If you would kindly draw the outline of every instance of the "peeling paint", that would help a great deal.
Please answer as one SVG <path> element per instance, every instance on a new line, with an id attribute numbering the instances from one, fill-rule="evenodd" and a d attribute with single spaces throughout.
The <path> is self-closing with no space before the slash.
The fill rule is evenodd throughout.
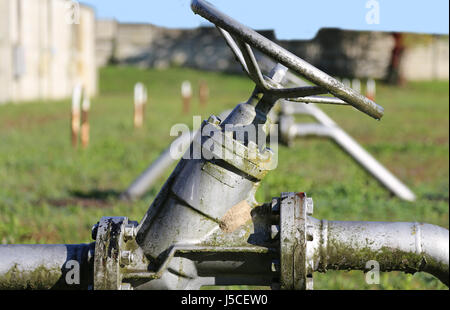
<path id="1" fill-rule="evenodd" d="M 252 207 L 248 203 L 245 199 L 228 210 L 226 214 L 222 218 L 220 222 L 220 226 L 221 230 L 228 233 L 232 232 L 252 219 L 251 214 Z"/>

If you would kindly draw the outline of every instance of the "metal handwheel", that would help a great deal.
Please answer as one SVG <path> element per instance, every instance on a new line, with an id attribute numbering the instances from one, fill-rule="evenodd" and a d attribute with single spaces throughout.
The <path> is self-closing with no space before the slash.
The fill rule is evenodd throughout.
<path id="1" fill-rule="evenodd" d="M 381 119 L 385 110 L 376 103 L 343 84 L 305 61 L 256 32 L 219 11 L 211 4 L 203 0 L 193 0 L 191 6 L 193 11 L 216 25 L 245 71 L 261 91 L 268 93 L 276 97 L 290 99 L 307 96 L 329 93 L 342 100 L 339 104 L 346 103 L 376 119 Z M 272 58 L 279 63 L 299 74 L 318 86 L 289 88 L 282 88 L 280 84 L 275 82 L 262 74 L 252 50 L 252 47 Z"/>

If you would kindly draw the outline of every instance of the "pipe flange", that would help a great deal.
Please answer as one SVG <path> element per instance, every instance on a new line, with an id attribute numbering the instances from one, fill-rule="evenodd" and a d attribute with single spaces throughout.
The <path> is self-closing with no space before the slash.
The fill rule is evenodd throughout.
<path id="1" fill-rule="evenodd" d="M 312 279 L 313 263 L 312 258 L 308 253 L 308 249 L 311 245 L 310 242 L 313 238 L 312 228 L 308 224 L 308 216 L 312 214 L 312 199 L 308 198 L 305 193 L 282 193 L 280 200 L 280 230 L 279 234 L 280 238 L 280 289 L 295 289 L 304 290 L 313 288 L 313 277 Z"/>
<path id="2" fill-rule="evenodd" d="M 122 257 L 121 249 L 126 238 L 124 238 L 125 226 L 128 225 L 128 218 L 124 217 L 102 217 L 97 226 L 95 240 L 96 238 L 94 262 L 94 290 L 117 290 L 121 289 L 122 281 L 122 276 L 120 270 L 121 259 Z"/>
<path id="3" fill-rule="evenodd" d="M 276 155 L 270 148 L 265 148 L 263 152 L 260 152 L 256 143 L 249 141 L 247 146 L 236 140 L 233 136 L 233 131 L 223 132 L 217 117 L 211 116 L 208 121 L 203 121 L 201 129 L 193 139 L 193 144 L 197 151 L 200 150 L 203 157 L 210 159 L 214 158 L 222 160 L 251 176 L 259 180 L 263 179 L 268 171 L 275 169 L 276 165 Z"/>

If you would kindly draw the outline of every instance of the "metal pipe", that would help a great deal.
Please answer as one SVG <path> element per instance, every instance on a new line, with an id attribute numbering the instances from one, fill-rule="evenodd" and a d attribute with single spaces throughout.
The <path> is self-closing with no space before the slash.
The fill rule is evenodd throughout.
<path id="1" fill-rule="evenodd" d="M 366 264 L 370 261 L 376 261 L 379 265 L 381 271 L 402 271 L 407 273 L 426 272 L 436 277 L 448 286 L 449 282 L 449 230 L 435 225 L 420 223 L 394 222 L 362 222 L 317 220 L 309 217 L 315 228 L 312 255 L 315 259 L 314 270 L 323 272 L 328 269 L 343 270 L 368 270 Z"/>
<path id="2" fill-rule="evenodd" d="M 302 127 L 300 124 L 292 126 L 290 134 L 301 136 L 306 134 L 302 132 L 305 128 L 309 134 L 316 134 L 322 136 L 327 136 L 331 138 L 341 147 L 347 152 L 364 168 L 370 173 L 382 184 L 398 197 L 408 201 L 413 201 L 417 198 L 414 193 L 364 149 L 350 136 L 343 130 L 324 112 L 313 104 L 294 103 L 284 100 L 282 103 L 282 109 L 284 114 L 307 114 L 313 116 L 323 127 L 308 125 L 308 127 Z M 303 80 L 290 72 L 287 72 L 286 77 L 287 81 L 295 85 L 307 85 Z"/>
<path id="3" fill-rule="evenodd" d="M 328 136 L 334 140 L 339 146 L 353 157 L 356 161 L 382 184 L 393 193 L 400 198 L 409 201 L 414 201 L 416 198 L 415 194 L 362 147 L 349 135 L 342 129 L 325 113 L 313 104 L 291 103 L 283 100 L 282 110 L 286 114 L 290 114 L 299 113 L 311 115 L 321 124 L 316 126 L 300 124 L 292 124 L 289 129 L 289 133 L 292 137 L 299 136 L 304 136 L 307 134 L 311 134 L 323 136 Z"/>
<path id="4" fill-rule="evenodd" d="M 166 170 L 179 159 L 172 156 L 170 151 L 172 147 L 177 148 L 182 147 L 179 153 L 184 153 L 188 148 L 194 136 L 196 135 L 197 131 L 191 131 L 183 134 L 173 141 L 169 147 L 143 172 L 132 183 L 120 196 L 121 199 L 130 201 L 138 199 L 143 196 Z M 219 118 L 223 120 L 230 114 L 231 110 L 226 110 L 219 115 Z"/>
<path id="5" fill-rule="evenodd" d="M 331 137 L 332 135 L 332 129 L 326 126 L 316 123 L 299 123 L 295 124 L 292 124 L 290 130 L 290 134 L 294 137 L 301 137 L 308 136 L 312 135 L 322 137 Z"/>
<path id="6" fill-rule="evenodd" d="M 240 51 L 238 46 L 237 45 L 237 44 L 228 32 L 219 27 L 217 27 L 217 28 L 224 38 L 227 44 L 232 51 L 236 58 L 243 68 L 243 69 L 250 78 L 250 74 L 246 63 L 241 51 Z"/>
<path id="7" fill-rule="evenodd" d="M 299 99 L 295 97 L 309 96 L 329 93 L 326 89 L 316 86 L 311 86 L 307 85 L 303 87 L 283 88 L 280 80 L 278 83 L 262 75 L 260 68 L 252 51 L 249 45 L 239 40 L 235 41 L 229 33 L 220 27 L 217 27 L 240 64 L 247 75 L 262 89 L 269 92 L 274 96 L 280 98 L 292 98 Z M 271 63 L 269 71 L 276 66 L 282 66 L 281 64 Z M 269 66 L 265 60 L 268 58 L 263 58 L 263 64 L 266 70 Z M 286 72 L 282 73 L 286 75 Z"/>
<path id="8" fill-rule="evenodd" d="M 121 194 L 121 199 L 126 200 L 135 200 L 143 196 L 146 192 L 157 180 L 177 159 L 171 155 L 171 148 L 169 147 L 130 185 L 126 191 Z M 195 134 L 195 132 L 187 132 L 178 137 L 172 144 L 177 145 L 183 147 L 182 154 L 186 151 L 189 146 L 191 141 Z"/>
<path id="9" fill-rule="evenodd" d="M 92 285 L 93 269 L 93 261 L 94 243 L 89 244 L 61 245 L 0 245 L 0 289 L 87 289 Z"/>
<path id="10" fill-rule="evenodd" d="M 305 103 L 328 104 L 337 105 L 341 105 L 350 106 L 349 104 L 342 100 L 337 98 L 332 97 L 314 96 L 310 96 L 308 97 L 290 98 L 288 99 L 289 101 Z"/>
<path id="11" fill-rule="evenodd" d="M 363 167 L 387 188 L 400 198 L 409 201 L 414 201 L 416 198 L 415 194 L 381 164 L 363 148 L 350 136 L 344 131 L 340 127 L 336 126 L 331 130 L 329 132 L 334 141 L 347 152 Z"/>

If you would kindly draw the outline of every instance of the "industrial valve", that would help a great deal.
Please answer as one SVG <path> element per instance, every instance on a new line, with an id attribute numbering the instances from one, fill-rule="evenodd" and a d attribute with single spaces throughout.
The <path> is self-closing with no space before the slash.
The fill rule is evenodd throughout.
<path id="1" fill-rule="evenodd" d="M 301 101 L 317 95 L 330 93 L 337 98 L 323 97 L 318 101 L 350 105 L 378 120 L 383 116 L 383 108 L 272 42 L 220 12 L 206 1 L 192 0 L 192 9 L 218 27 L 245 71 L 257 85 L 247 102 L 241 103 L 223 120 L 215 116 L 204 121 L 193 142 L 164 185 L 139 223 L 124 217 L 103 217 L 92 229 L 93 243 L 77 245 L 0 245 L 0 288 L 45 288 L 125 290 L 134 289 L 198 289 L 206 285 L 263 285 L 284 289 L 313 289 L 313 272 L 325 272 L 330 269 L 365 270 L 368 261 L 378 261 L 381 271 L 429 272 L 448 285 L 449 273 L 448 230 L 434 225 L 417 223 L 359 222 L 326 221 L 313 218 L 313 200 L 304 193 L 284 193 L 270 202 L 261 204 L 253 197 L 264 176 L 276 167 L 276 155 L 265 143 L 271 124 L 269 113 L 279 99 Z M 288 68 L 317 85 L 287 88 L 281 85 Z M 278 63 L 267 76 L 263 75 L 251 48 L 255 48 L 271 57 Z"/>

